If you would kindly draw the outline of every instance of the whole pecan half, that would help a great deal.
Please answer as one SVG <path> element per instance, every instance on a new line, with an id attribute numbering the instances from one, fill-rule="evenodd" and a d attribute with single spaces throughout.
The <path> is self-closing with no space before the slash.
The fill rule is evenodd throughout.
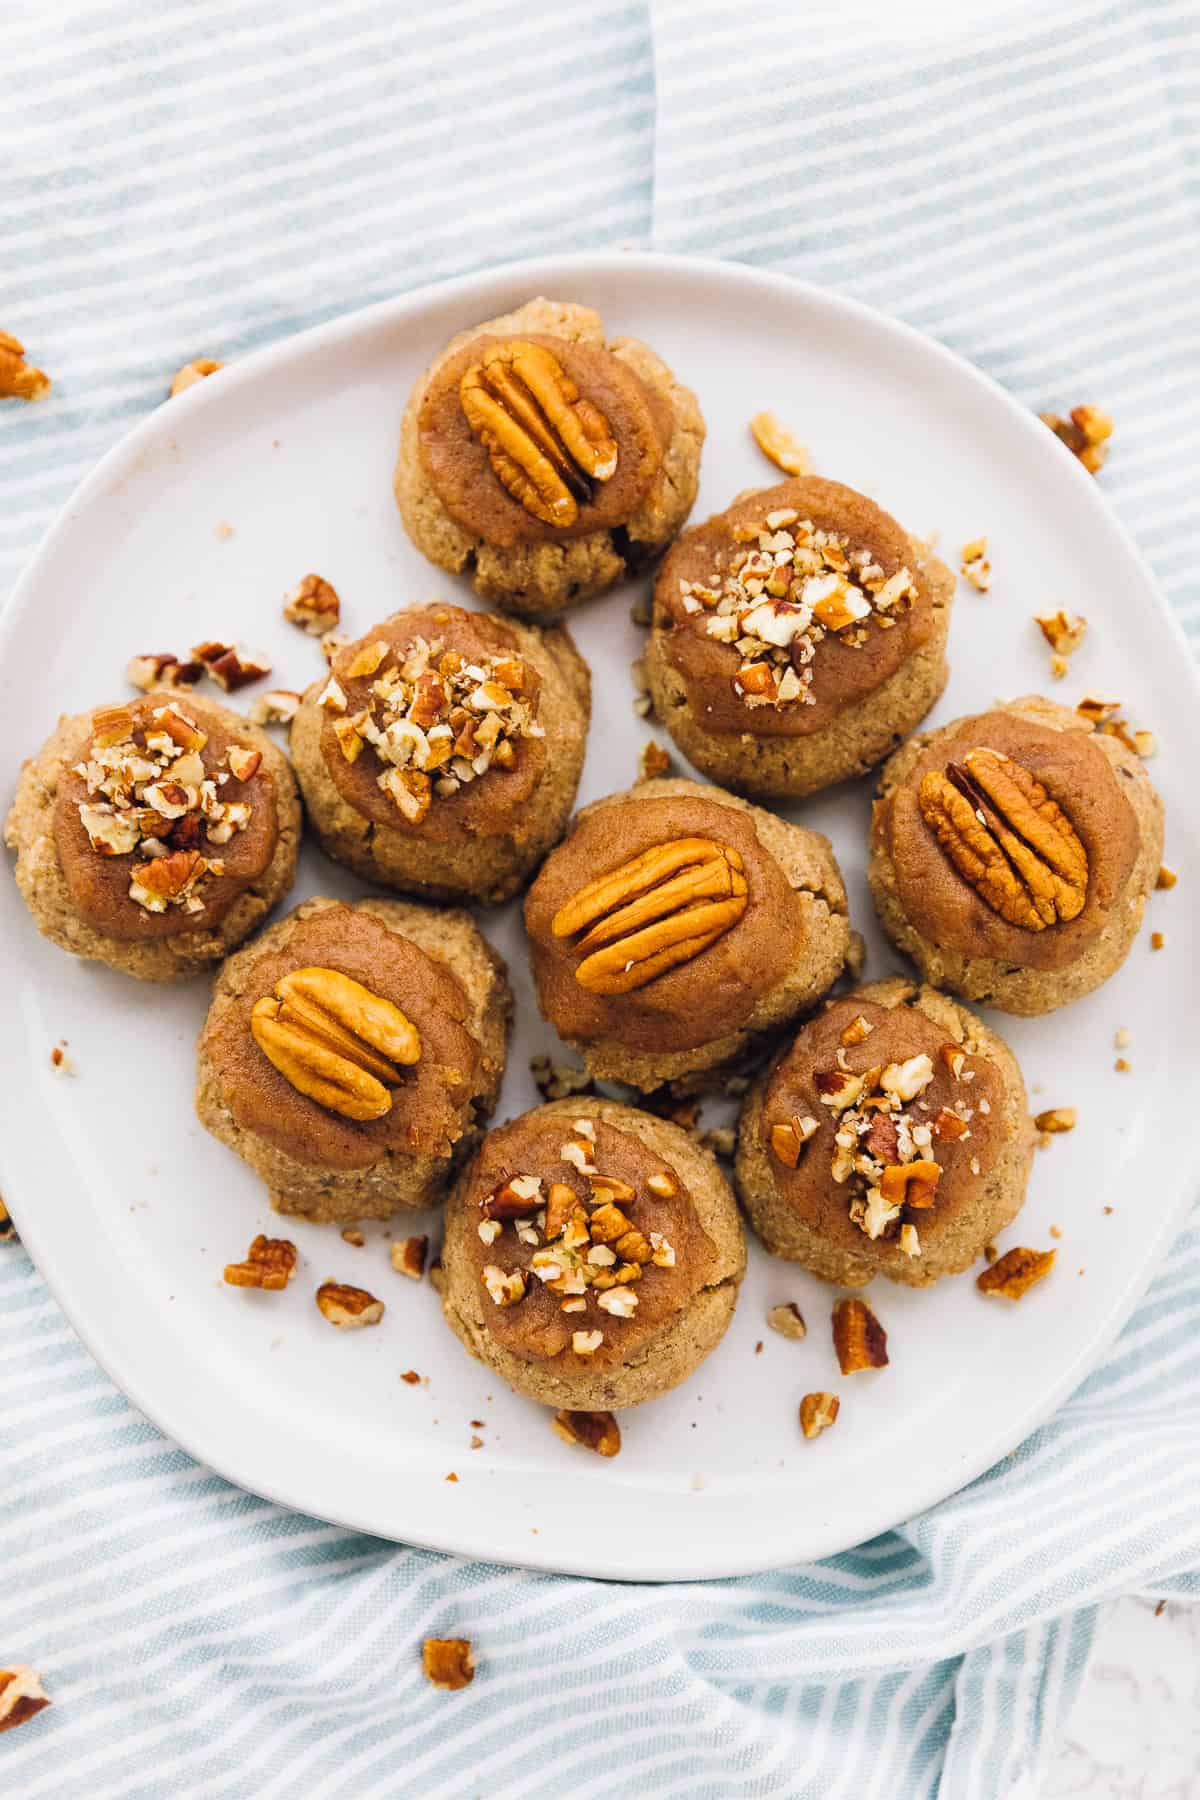
<path id="1" fill-rule="evenodd" d="M 1077 917 L 1085 905 L 1089 876 L 1087 852 L 1065 813 L 1026 767 L 991 749 L 978 748 L 969 751 L 961 764 L 950 764 L 944 773 L 930 772 L 921 781 L 918 797 L 920 811 L 951 863 L 987 904 L 1010 924 L 1036 932 Z"/>
<path id="2" fill-rule="evenodd" d="M 619 995 L 644 986 L 674 966 L 693 959 L 736 924 L 745 911 L 749 897 L 741 856 L 736 850 L 707 838 L 683 838 L 654 847 L 584 886 L 555 914 L 551 930 L 556 938 L 578 937 L 574 948 L 584 954 L 575 971 L 577 981 L 588 990 L 603 995 Z"/>
<path id="3" fill-rule="evenodd" d="M 273 992 L 255 1002 L 251 1015 L 251 1032 L 260 1049 L 293 1087 L 330 1111 L 361 1122 L 381 1117 L 392 1108 L 392 1093 L 401 1080 L 399 1067 L 417 1063 L 422 1049 L 417 1030 L 398 1007 L 341 972 L 323 967 L 307 967 L 290 972 L 278 981 Z"/>
<path id="4" fill-rule="evenodd" d="M 465 371 L 460 383 L 460 405 L 472 430 L 487 449 L 491 466 L 502 485 L 531 515 L 551 525 L 570 526 L 578 517 L 579 503 L 592 500 L 595 483 L 610 479 L 617 467 L 619 449 L 606 418 L 578 389 L 548 349 L 518 340 L 493 345 Z"/>

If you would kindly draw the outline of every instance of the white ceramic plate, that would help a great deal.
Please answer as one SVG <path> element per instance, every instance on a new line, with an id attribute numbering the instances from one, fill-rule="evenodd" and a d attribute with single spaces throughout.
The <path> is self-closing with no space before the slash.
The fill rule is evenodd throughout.
<path id="1" fill-rule="evenodd" d="M 460 594 L 408 544 L 390 493 L 399 417 L 411 384 L 446 337 L 539 292 L 587 301 L 615 332 L 644 336 L 698 392 L 709 424 L 697 518 L 774 475 L 748 438 L 747 419 L 769 405 L 809 443 L 820 470 L 868 491 L 918 534 L 938 529 L 949 560 L 967 538 L 986 531 L 996 575 L 990 595 L 960 592 L 951 638 L 952 677 L 937 722 L 1048 685 L 1047 652 L 1030 615 L 1060 604 L 1089 616 L 1090 634 L 1055 697 L 1114 691 L 1163 745 L 1153 769 L 1169 803 L 1169 857 L 1183 884 L 1149 906 L 1168 947 L 1152 956 L 1145 931 L 1120 974 L 1097 994 L 1045 1020 L 998 1022 L 1021 1059 L 1036 1105 L 1075 1105 L 1080 1128 L 1038 1157 L 1025 1213 L 1003 1241 L 1047 1245 L 1060 1228 L 1058 1268 L 1016 1308 L 979 1297 L 969 1275 L 920 1293 L 877 1282 L 870 1296 L 891 1337 L 888 1370 L 841 1380 L 831 1351 L 829 1289 L 754 1249 L 734 1324 L 717 1352 L 684 1388 L 624 1416 L 624 1451 L 612 1464 L 560 1443 L 545 1415 L 470 1361 L 442 1322 L 434 1291 L 393 1274 L 380 1226 L 355 1250 L 332 1229 L 288 1222 L 303 1261 L 287 1293 L 257 1296 L 222 1286 L 221 1268 L 274 1220 L 258 1182 L 192 1115 L 193 1041 L 206 1009 L 206 982 L 159 990 L 65 956 L 38 937 L 10 881 L 0 883 L 7 990 L 0 1015 L 3 1187 L 24 1241 L 98 1361 L 166 1434 L 232 1481 L 319 1516 L 420 1545 L 588 1575 L 645 1579 L 728 1575 L 828 1553 L 865 1539 L 940 1499 L 1010 1450 L 1079 1382 L 1140 1295 L 1192 1197 L 1194 1157 L 1182 1142 L 1199 1067 L 1195 907 L 1200 865 L 1185 780 L 1196 765 L 1194 684 L 1184 643 L 1098 489 L 1033 417 L 944 349 L 851 303 L 742 267 L 612 254 L 524 265 L 421 292 L 314 330 L 245 361 L 154 412 L 86 480 L 26 574 L 0 636 L 0 758 L 6 785 L 56 717 L 121 695 L 126 657 L 227 634 L 272 651 L 279 685 L 302 687 L 321 666 L 316 644 L 280 620 L 281 594 L 310 568 L 334 582 L 354 634 L 403 604 Z M 571 621 L 596 678 L 583 800 L 629 784 L 648 730 L 632 713 L 629 666 L 640 646 L 623 590 Z M 896 966 L 875 930 L 863 876 L 870 789 L 865 782 L 791 810 L 833 837 L 876 977 Z M 519 1015 L 499 1119 L 535 1103 L 529 1056 L 560 1049 L 534 1008 L 515 908 L 484 919 L 515 973 Z M 370 1288 L 388 1302 L 380 1329 L 338 1335 L 313 1307 L 313 1288 L 329 1274 Z M 799 1436 L 799 1396 L 825 1387 L 843 1396 L 838 1426 L 814 1445 Z M 294 897 L 362 890 L 308 847 Z M 799 1345 L 766 1330 L 767 1306 L 794 1297 L 811 1326 Z M 78 1074 L 53 1076 L 48 1054 L 64 1038 Z M 1114 1031 L 1128 1029 L 1130 1074 L 1114 1073 Z"/>

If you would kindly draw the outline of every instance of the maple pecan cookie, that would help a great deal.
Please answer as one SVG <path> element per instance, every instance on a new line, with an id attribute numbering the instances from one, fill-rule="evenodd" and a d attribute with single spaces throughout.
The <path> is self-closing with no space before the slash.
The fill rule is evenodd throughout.
<path id="1" fill-rule="evenodd" d="M 42 934 L 73 954 L 102 962 L 141 979 L 163 981 L 190 975 L 213 965 L 247 937 L 292 885 L 301 828 L 300 804 L 287 758 L 265 733 L 222 705 L 189 694 L 159 691 L 61 720 L 44 746 L 22 769 L 4 840 L 17 853 L 16 880 Z"/>
<path id="2" fill-rule="evenodd" d="M 1162 806 L 1133 745 L 1080 713 L 1033 695 L 912 739 L 883 768 L 874 809 L 870 883 L 881 922 L 896 946 L 912 957 L 928 982 L 1011 1013 L 1030 1016 L 1048 1012 L 1094 990 L 1121 966 L 1135 937 L 1162 859 Z"/>
<path id="3" fill-rule="evenodd" d="M 467 572 L 483 599 L 527 618 L 545 619 L 608 589 L 658 555 L 681 528 L 695 499 L 705 427 L 695 397 L 648 347 L 632 337 L 606 341 L 601 317 L 586 307 L 539 298 L 454 338 L 417 383 L 405 412 L 394 486 L 402 519 L 414 543 L 434 563 L 455 573 Z"/>
<path id="4" fill-rule="evenodd" d="M 637 1404 L 680 1384 L 716 1346 L 732 1317 L 746 1258 L 734 1198 L 712 1155 L 675 1125 L 610 1100 L 590 1099 L 549 1103 L 491 1132 L 447 1201 L 442 1295 L 445 1318 L 468 1350 L 521 1392 L 555 1407 L 606 1409 Z"/>
<path id="5" fill-rule="evenodd" d="M 840 972 L 850 943 L 846 895 L 828 840 L 719 790 L 681 779 L 655 779 L 582 809 L 564 842 L 547 859 L 527 896 L 525 911 L 532 970 L 542 1011 L 564 1040 L 579 1050 L 592 1076 L 623 1081 L 646 1092 L 667 1081 L 701 1084 L 747 1054 L 828 991 Z"/>
<path id="6" fill-rule="evenodd" d="M 903 740 L 938 699 L 948 676 L 945 648 L 955 581 L 948 569 L 874 502 L 840 483 L 801 476 L 739 496 L 727 510 L 684 534 L 664 562 L 656 586 L 645 668 L 655 710 L 681 750 L 705 776 L 737 791 L 764 796 L 803 796 L 867 770 Z"/>
<path id="7" fill-rule="evenodd" d="M 512 1002 L 503 963 L 464 912 L 431 909 L 405 900 L 366 900 L 353 905 L 322 898 L 305 902 L 225 963 L 199 1043 L 197 1109 L 202 1124 L 262 1176 L 275 1209 L 321 1222 L 387 1217 L 399 1208 L 422 1208 L 439 1200 L 454 1169 L 476 1143 L 494 1108 L 504 1068 Z"/>
<path id="8" fill-rule="evenodd" d="M 736 1167 L 737 1191 L 767 1249 L 841 1285 L 862 1286 L 879 1273 L 897 1282 L 921 1287 L 966 1268 L 1015 1216 L 1023 1202 L 1035 1143 L 1020 1067 L 1005 1043 L 962 1006 L 932 989 L 895 977 L 837 997 L 806 1023 L 747 1094 L 739 1127 Z"/>
<path id="9" fill-rule="evenodd" d="M 311 823 L 326 853 L 371 881 L 434 898 L 465 898 L 494 903 L 510 898 L 566 826 L 582 767 L 590 709 L 590 680 L 586 665 L 563 627 L 545 631 L 441 603 L 399 612 L 335 654 L 328 677 L 308 689 L 292 727 L 291 751 Z"/>

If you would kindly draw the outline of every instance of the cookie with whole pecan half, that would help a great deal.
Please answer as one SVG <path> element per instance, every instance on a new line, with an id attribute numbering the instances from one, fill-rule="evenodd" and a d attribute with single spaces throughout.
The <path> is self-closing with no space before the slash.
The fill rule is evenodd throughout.
<path id="1" fill-rule="evenodd" d="M 632 338 L 607 341 L 599 315 L 583 306 L 540 298 L 454 338 L 417 383 L 405 413 L 393 486 L 404 524 L 417 547 L 441 568 L 469 573 L 480 596 L 508 612 L 543 621 L 608 588 L 654 559 L 681 529 L 696 495 L 704 425 L 695 397 L 648 347 Z"/>
<path id="2" fill-rule="evenodd" d="M 656 711 L 687 758 L 710 779 L 746 794 L 795 798 L 866 771 L 921 722 L 948 679 L 945 648 L 955 584 L 949 570 L 873 501 L 840 483 L 805 475 L 741 495 L 725 511 L 683 534 L 658 575 L 645 667 Z"/>
<path id="3" fill-rule="evenodd" d="M 225 963 L 199 1043 L 197 1110 L 202 1123 L 264 1178 L 276 1210 L 324 1221 L 387 1217 L 399 1208 L 428 1206 L 438 1200 L 455 1168 L 475 1145 L 494 1108 L 504 1067 L 512 1004 L 503 964 L 464 912 L 438 911 L 399 900 L 367 900 L 352 906 L 326 899 L 307 901 Z"/>
<path id="4" fill-rule="evenodd" d="M 651 1399 L 685 1379 L 720 1340 L 732 1316 L 745 1263 L 744 1243 L 732 1194 L 711 1153 L 674 1124 L 613 1101 L 591 1097 L 545 1104 L 490 1132 L 448 1199 L 442 1259 L 444 1317 L 468 1350 L 521 1392 L 560 1409 L 608 1411 Z"/>
<path id="5" fill-rule="evenodd" d="M 292 726 L 290 749 L 311 822 L 327 854 L 372 881 L 429 897 L 497 902 L 510 898 L 565 827 L 582 767 L 590 709 L 589 671 L 563 626 L 544 630 L 443 603 L 400 611 L 334 653 L 328 675 L 308 689 Z"/>
<path id="6" fill-rule="evenodd" d="M 1004 704 L 912 740 L 893 756 L 882 771 L 873 817 L 870 883 L 881 922 L 895 944 L 914 959 L 927 982 L 1016 1015 L 1046 1013 L 1092 991 L 1118 969 L 1130 949 L 1161 862 L 1162 806 L 1134 746 L 1077 712 L 1035 696 Z"/>
<path id="7" fill-rule="evenodd" d="M 172 980 L 212 967 L 249 935 L 292 885 L 301 828 L 300 804 L 288 759 L 265 733 L 237 713 L 192 693 L 163 689 L 61 720 L 44 747 L 23 768 L 5 830 L 6 844 L 17 852 L 16 881 L 40 931 L 64 949 L 146 980 Z"/>
<path id="8" fill-rule="evenodd" d="M 766 1249 L 842 1286 L 860 1287 L 879 1274 L 904 1285 L 927 1286 L 943 1276 L 966 1269 L 1021 1209 L 1036 1140 L 1020 1069 L 1006 1044 L 961 1005 L 932 989 L 896 976 L 836 997 L 804 1024 L 746 1096 L 739 1127 L 735 1172 L 739 1195 Z"/>
<path id="9" fill-rule="evenodd" d="M 706 1086 L 825 993 L 840 973 L 850 941 L 844 888 L 827 839 L 714 788 L 680 779 L 653 779 L 582 809 L 563 843 L 547 859 L 526 898 L 525 917 L 539 1005 L 562 1038 L 579 1050 L 591 1075 L 649 1090 L 667 1081 Z"/>

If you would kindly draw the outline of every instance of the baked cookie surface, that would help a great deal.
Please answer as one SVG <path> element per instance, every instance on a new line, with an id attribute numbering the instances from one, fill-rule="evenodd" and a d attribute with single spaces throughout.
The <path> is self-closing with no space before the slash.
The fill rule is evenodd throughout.
<path id="1" fill-rule="evenodd" d="M 1022 1206 L 1035 1145 L 1020 1068 L 1004 1042 L 963 1007 L 934 990 L 896 977 L 839 996 L 807 1023 L 747 1094 L 739 1127 L 736 1173 L 739 1196 L 767 1249 L 841 1285 L 862 1286 L 876 1275 L 918 1287 L 967 1268 Z"/>
<path id="2" fill-rule="evenodd" d="M 711 1154 L 671 1123 L 614 1102 L 592 1098 L 545 1105 L 491 1132 L 448 1200 L 443 1258 L 444 1317 L 467 1348 L 519 1391 L 552 1406 L 607 1409 L 631 1406 L 679 1384 L 715 1348 L 731 1319 L 746 1257 L 734 1199 Z"/>
<path id="3" fill-rule="evenodd" d="M 165 690 L 61 720 L 39 753 L 23 767 L 5 830 L 6 845 L 17 852 L 16 881 L 40 931 L 63 949 L 145 980 L 164 981 L 192 975 L 216 963 L 253 931 L 293 883 L 301 825 L 300 805 L 288 759 L 263 731 L 229 709 L 193 694 Z"/>
<path id="4" fill-rule="evenodd" d="M 503 964 L 465 913 L 392 900 L 366 900 L 353 905 L 315 898 L 304 903 L 228 961 L 218 981 L 198 1049 L 197 1113 L 203 1124 L 263 1177 L 276 1210 L 321 1222 L 388 1217 L 397 1209 L 426 1207 L 439 1199 L 457 1163 L 473 1148 L 494 1107 L 503 1073 L 512 1003 Z"/>
<path id="5" fill-rule="evenodd" d="M 473 899 L 494 903 L 510 898 L 566 825 L 582 767 L 590 710 L 590 677 L 567 631 L 560 627 L 545 631 L 443 603 L 398 612 L 336 653 L 328 677 L 308 689 L 292 727 L 291 749 L 310 820 L 325 852 L 367 879 L 430 898 Z"/>
<path id="6" fill-rule="evenodd" d="M 740 496 L 726 511 L 687 531 L 667 557 L 657 579 L 645 667 L 656 712 L 684 754 L 708 778 L 750 795 L 802 796 L 863 772 L 897 745 L 933 705 L 948 679 L 945 648 L 955 583 L 948 569 L 871 500 L 840 483 L 799 476 Z"/>
<path id="7" fill-rule="evenodd" d="M 602 593 L 658 555 L 681 528 L 695 498 L 705 426 L 695 397 L 647 346 L 629 337 L 607 341 L 600 316 L 586 307 L 539 298 L 454 338 L 417 383 L 404 416 L 394 487 L 401 516 L 412 540 L 432 562 L 455 573 L 469 572 L 477 592 L 488 602 L 530 619 L 552 619 L 571 605 Z"/>
<path id="8" fill-rule="evenodd" d="M 1162 859 L 1162 805 L 1136 752 L 1066 707 L 1033 695 L 955 722 L 907 743 L 882 770 L 873 815 L 870 884 L 881 922 L 893 942 L 914 960 L 928 982 L 1011 1013 L 1036 1016 L 1089 993 L 1114 973 L 1128 955 Z"/>
<path id="9" fill-rule="evenodd" d="M 643 1089 L 724 1070 L 826 992 L 841 971 L 849 941 L 845 890 L 827 839 L 711 787 L 679 779 L 648 780 L 582 809 L 563 843 L 546 860 L 526 899 L 525 918 L 539 1007 L 563 1038 L 580 1052 L 591 1075 Z"/>

